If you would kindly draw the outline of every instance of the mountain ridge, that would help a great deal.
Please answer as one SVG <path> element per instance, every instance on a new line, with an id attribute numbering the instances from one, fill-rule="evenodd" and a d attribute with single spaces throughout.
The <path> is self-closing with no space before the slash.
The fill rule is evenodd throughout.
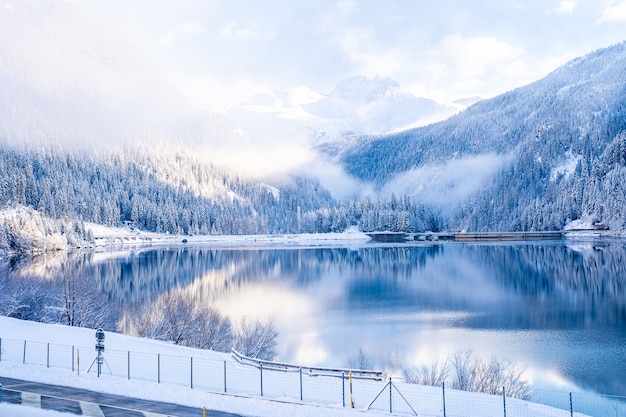
<path id="1" fill-rule="evenodd" d="M 454 202 L 458 207 L 446 207 L 457 227 L 479 230 L 557 229 L 580 215 L 606 220 L 620 230 L 624 228 L 623 211 L 618 210 L 608 217 L 603 209 L 583 207 L 583 202 L 590 194 L 577 196 L 581 201 L 572 202 L 574 212 L 567 213 L 564 207 L 557 209 L 553 206 L 561 192 L 553 191 L 559 184 L 550 181 L 551 171 L 569 155 L 579 155 L 582 163 L 590 172 L 594 164 L 600 164 L 605 148 L 626 129 L 626 41 L 591 53 L 568 63 L 540 80 L 490 99 L 481 101 L 449 119 L 427 126 L 379 137 L 365 137 L 333 157 L 341 162 L 348 173 L 363 181 L 372 182 L 382 191 L 392 181 L 404 177 L 405 188 L 392 190 L 399 194 L 407 194 L 434 204 L 430 195 L 411 189 L 409 178 L 419 179 L 423 174 L 420 169 L 438 167 L 445 171 L 447 162 L 461 161 L 493 154 L 500 164 L 476 186 L 471 196 Z M 508 221 L 488 207 L 495 194 L 507 201 L 508 209 L 516 209 L 515 217 Z M 445 176 L 443 181 L 426 185 L 439 192 L 447 190 L 454 194 L 455 184 L 445 183 Z M 474 210 L 492 213 L 491 219 L 484 213 L 478 222 L 470 220 L 472 211 L 457 204 L 468 204 Z M 520 199 L 516 202 L 506 195 L 505 182 L 516 184 L 513 194 Z M 538 212 L 550 220 L 530 222 L 522 220 Z M 597 205 L 601 205 L 598 195 L 609 196 L 596 190 Z M 583 181 L 581 166 L 576 182 Z M 472 168 L 468 166 L 466 174 L 471 176 Z M 453 170 L 455 164 L 449 163 L 448 171 Z M 608 201 L 620 196 L 611 195 Z M 554 209 L 551 214 L 546 205 Z M 604 178 L 597 177 L 600 184 Z"/>

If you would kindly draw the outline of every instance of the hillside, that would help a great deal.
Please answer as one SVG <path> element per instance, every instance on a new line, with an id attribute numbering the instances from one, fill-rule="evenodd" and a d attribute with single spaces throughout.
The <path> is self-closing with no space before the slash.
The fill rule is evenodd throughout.
<path id="1" fill-rule="evenodd" d="M 355 145 L 332 157 L 340 161 L 348 172 L 363 181 L 374 183 L 379 190 L 410 195 L 420 201 L 443 208 L 452 220 L 451 226 L 471 230 L 544 230 L 560 229 L 571 220 L 585 218 L 610 225 L 611 229 L 623 231 L 626 227 L 625 199 L 626 160 L 626 43 L 621 43 L 572 61 L 543 79 L 529 85 L 473 105 L 464 112 L 445 121 L 428 126 L 386 136 L 361 138 Z"/>

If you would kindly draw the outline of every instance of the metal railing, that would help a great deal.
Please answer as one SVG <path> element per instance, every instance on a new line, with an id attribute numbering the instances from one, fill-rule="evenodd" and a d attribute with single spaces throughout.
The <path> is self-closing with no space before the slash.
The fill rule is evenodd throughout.
<path id="1" fill-rule="evenodd" d="M 113 377 L 173 384 L 212 392 L 264 397 L 270 399 L 289 399 L 306 403 L 374 410 L 398 414 L 440 417 L 468 417 L 478 415 L 492 417 L 622 417 L 626 416 L 626 397 L 582 393 L 536 390 L 531 402 L 502 395 L 491 395 L 450 389 L 451 384 L 446 383 L 438 387 L 405 383 L 398 379 L 384 378 L 382 372 L 324 368 L 312 368 L 248 358 L 233 351 L 232 357 L 222 360 L 197 357 L 106 349 L 102 377 Z M 70 370 L 78 374 L 85 374 L 96 355 L 93 347 L 63 345 L 22 340 L 0 339 L 0 360 Z"/>

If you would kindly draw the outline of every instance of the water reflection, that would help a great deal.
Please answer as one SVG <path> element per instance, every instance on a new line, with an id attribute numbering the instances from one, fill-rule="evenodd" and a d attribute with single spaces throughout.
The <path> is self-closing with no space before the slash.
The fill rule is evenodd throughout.
<path id="1" fill-rule="evenodd" d="M 122 311 L 155 299 L 164 292 L 174 288 L 181 288 L 236 318 L 244 314 L 254 317 L 275 319 L 279 332 L 279 360 L 312 365 L 345 366 L 361 347 L 378 368 L 391 364 L 427 362 L 445 357 L 458 348 L 470 348 L 487 357 L 493 355 L 527 365 L 534 379 L 549 388 L 564 389 L 552 381 L 562 378 L 572 384 L 604 393 L 626 395 L 626 253 L 623 240 L 583 241 L 566 241 L 502 244 L 446 244 L 391 247 L 332 248 L 220 249 L 188 246 L 163 249 L 150 248 L 126 253 L 90 253 L 41 265 L 18 263 L 6 265 L 2 276 L 33 276 L 61 278 L 80 270 L 80 276 L 88 277 L 110 305 L 121 305 Z"/>

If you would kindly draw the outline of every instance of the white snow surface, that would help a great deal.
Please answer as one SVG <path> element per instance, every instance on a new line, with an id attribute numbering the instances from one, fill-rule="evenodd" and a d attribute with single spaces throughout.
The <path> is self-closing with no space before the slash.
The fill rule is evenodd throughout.
<path id="1" fill-rule="evenodd" d="M 247 235 L 206 235 L 190 236 L 162 234 L 144 231 L 130 227 L 120 227 L 122 228 L 104 226 L 92 223 L 86 223 L 86 228 L 92 231 L 97 247 L 113 247 L 118 246 L 127 247 L 150 244 L 175 244 L 188 243 L 218 246 L 222 247 L 259 246 L 326 246 L 339 245 L 344 246 L 351 243 L 362 244 L 372 239 L 364 233 L 359 231 L 355 225 L 340 233 L 289 234 Z"/>
<path id="2" fill-rule="evenodd" d="M 325 416 L 364 416 L 363 410 L 302 404 L 289 400 L 275 401 L 244 396 L 222 395 L 165 383 L 150 382 L 114 377 L 104 373 L 99 379 L 94 372 L 88 373 L 84 370 L 78 375 L 69 370 L 50 368 L 34 365 L 24 365 L 3 360 L 0 364 L 0 376 L 57 385 L 73 387 L 112 394 L 132 397 L 155 401 L 164 401 L 194 407 L 223 411 L 248 416 L 271 417 L 279 415 L 295 415 L 304 417 Z M 0 317 L 0 335 L 2 339 L 26 340 L 36 342 L 81 346 L 93 346 L 95 342 L 95 332 L 91 329 L 72 327 L 55 324 L 45 324 Z M 227 354 L 178 346 L 168 343 L 114 333 L 106 332 L 105 345 L 107 349 L 123 348 L 136 352 L 151 352 L 164 354 L 193 356 L 197 358 L 214 358 L 222 360 L 230 360 L 231 356 Z M 24 406 L 20 408 L 2 405 L 0 416 L 40 416 L 50 417 L 66 414 L 52 413 L 35 414 L 32 408 Z M 367 412 L 368 416 L 384 415 L 376 412 Z M 91 350 L 86 355 L 90 357 L 96 354 Z"/>
<path id="3" fill-rule="evenodd" d="M 0 363 L 0 375 L 5 377 L 78 388 L 154 401 L 160 401 L 239 414 L 245 416 L 269 417 L 279 415 L 289 415 L 305 417 L 321 416 L 381 416 L 390 414 L 374 410 L 367 411 L 363 404 L 354 409 L 338 405 L 316 405 L 282 397 L 276 400 L 246 395 L 231 395 L 219 394 L 164 382 L 159 383 L 136 379 L 132 380 L 104 373 L 98 378 L 95 372 L 87 373 L 84 369 L 94 356 L 95 331 L 91 329 L 72 327 L 56 324 L 47 324 L 25 321 L 0 316 L 0 337 L 3 341 L 3 359 Z M 23 364 L 17 359 L 5 358 L 11 355 L 9 343 L 27 340 L 31 343 L 79 346 L 84 359 L 80 374 L 69 369 L 56 368 L 52 366 Z M 105 349 L 105 358 L 115 350 L 177 356 L 220 361 L 235 361 L 229 354 L 178 346 L 168 343 L 110 332 L 106 332 Z M 501 397 L 451 390 L 445 403 L 457 410 L 467 410 L 469 405 L 474 415 L 491 416 L 501 415 Z M 507 409 L 516 410 L 523 415 L 529 412 L 538 417 L 552 417 L 569 416 L 569 412 L 534 403 L 511 399 L 507 403 Z M 438 415 L 439 405 L 428 404 L 427 397 L 440 398 L 440 388 L 413 386 L 420 391 L 420 409 L 416 410 L 419 415 Z M 0 415 L 15 417 L 30 416 L 53 417 L 63 414 L 48 412 L 40 412 L 25 406 L 19 408 L 3 405 L 0 409 Z M 372 381 L 376 391 L 386 382 Z M 250 379 L 234 381 L 228 383 L 245 385 Z M 367 399 L 361 398 L 362 403 Z M 116 361 L 110 357 L 111 362 Z"/>

